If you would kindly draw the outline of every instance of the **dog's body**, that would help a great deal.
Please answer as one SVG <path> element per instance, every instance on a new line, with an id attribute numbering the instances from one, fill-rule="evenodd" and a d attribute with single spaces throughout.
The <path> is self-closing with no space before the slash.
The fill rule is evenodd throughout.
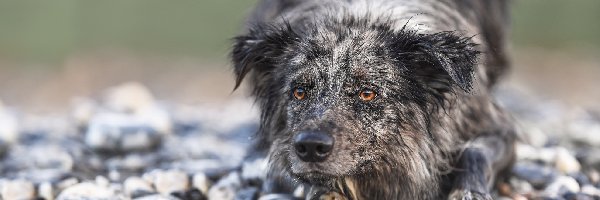
<path id="1" fill-rule="evenodd" d="M 251 89 L 262 109 L 261 124 L 254 152 L 266 153 L 270 161 L 269 183 L 279 186 L 268 190 L 286 190 L 282 185 L 306 184 L 312 187 L 310 198 L 325 192 L 335 192 L 349 199 L 485 199 L 498 174 L 509 168 L 513 159 L 513 146 L 515 135 L 511 121 L 491 99 L 490 90 L 507 67 L 505 51 L 506 1 L 463 0 L 263 0 L 249 19 L 248 32 L 237 38 L 232 54 L 238 85 L 247 73 L 251 72 Z"/>

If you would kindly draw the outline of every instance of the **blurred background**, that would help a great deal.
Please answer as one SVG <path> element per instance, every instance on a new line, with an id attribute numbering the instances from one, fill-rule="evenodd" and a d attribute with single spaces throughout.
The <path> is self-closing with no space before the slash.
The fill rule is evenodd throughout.
<path id="1" fill-rule="evenodd" d="M 0 99 L 7 105 L 31 112 L 52 112 L 66 109 L 74 96 L 98 96 L 105 88 L 129 81 L 138 81 L 148 86 L 158 98 L 185 104 L 212 103 L 243 96 L 243 92 L 232 92 L 233 82 L 227 56 L 231 40 L 240 30 L 245 17 L 256 0 L 210 0 L 196 1 L 192 0 L 172 1 L 155 0 L 99 1 L 62 0 L 45 1 L 23 0 L 0 0 Z M 600 0 L 513 0 L 512 45 L 513 71 L 504 85 L 523 93 L 545 99 L 554 99 L 573 106 L 600 107 Z"/>

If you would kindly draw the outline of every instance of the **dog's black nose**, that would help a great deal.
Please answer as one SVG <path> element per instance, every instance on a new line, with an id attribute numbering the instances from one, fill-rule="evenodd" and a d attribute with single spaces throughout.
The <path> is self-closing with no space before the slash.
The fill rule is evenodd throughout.
<path id="1" fill-rule="evenodd" d="M 329 135 L 325 133 L 319 132 L 302 132 L 294 137 L 294 146 L 296 153 L 301 160 L 307 162 L 321 162 L 325 160 L 330 153 L 333 148 L 334 143 L 334 139 Z"/>

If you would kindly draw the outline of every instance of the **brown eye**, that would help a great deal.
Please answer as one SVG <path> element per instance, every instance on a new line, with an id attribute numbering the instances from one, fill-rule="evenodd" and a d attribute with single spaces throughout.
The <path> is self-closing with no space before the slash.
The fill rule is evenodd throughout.
<path id="1" fill-rule="evenodd" d="M 306 97 L 306 93 L 304 89 L 305 88 L 300 87 L 296 87 L 293 91 L 293 93 L 294 97 L 298 100 L 301 100 L 305 98 Z"/>
<path id="2" fill-rule="evenodd" d="M 372 101 L 378 95 L 373 91 L 369 89 L 363 89 L 359 94 L 359 96 L 362 101 L 367 101 L 365 102 Z"/>

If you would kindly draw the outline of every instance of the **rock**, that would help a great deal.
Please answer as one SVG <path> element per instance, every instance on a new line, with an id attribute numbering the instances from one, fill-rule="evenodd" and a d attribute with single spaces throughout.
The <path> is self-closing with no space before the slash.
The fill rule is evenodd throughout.
<path id="1" fill-rule="evenodd" d="M 80 128 L 87 128 L 88 124 L 90 120 L 98 109 L 98 105 L 97 104 L 94 100 L 86 98 L 75 98 L 74 100 L 73 98 L 71 105 L 72 105 L 71 116 L 74 121 L 75 125 Z"/>
<path id="2" fill-rule="evenodd" d="M 157 173 L 153 182 L 155 187 L 158 192 L 164 195 L 168 195 L 174 192 L 182 191 L 186 191 L 189 187 L 189 182 L 187 174 L 181 171 L 177 170 L 167 170 L 169 171 L 164 171 Z"/>
<path id="3" fill-rule="evenodd" d="M 87 199 L 109 199 L 114 197 L 115 195 L 113 191 L 106 187 L 103 187 L 93 183 L 89 182 L 84 182 L 69 187 L 64 190 L 58 195 L 57 200 L 80 199 L 78 198 Z"/>
<path id="4" fill-rule="evenodd" d="M 583 185 L 581 188 L 581 193 L 582 193 L 595 197 L 600 198 L 600 189 L 597 188 L 591 185 Z"/>
<path id="5" fill-rule="evenodd" d="M 110 169 L 112 170 L 109 170 L 108 176 L 111 181 L 119 181 L 121 179 L 121 175 L 119 171 L 115 169 Z"/>
<path id="6" fill-rule="evenodd" d="M 133 198 L 139 197 L 154 193 L 154 189 L 150 183 L 143 179 L 138 177 L 130 177 L 125 180 L 124 185 L 124 190 L 126 194 Z"/>
<path id="7" fill-rule="evenodd" d="M 43 182 L 45 183 L 41 183 L 38 187 L 38 190 L 37 195 L 40 197 L 45 199 L 46 200 L 54 200 L 54 190 L 52 184 L 49 182 Z"/>
<path id="8" fill-rule="evenodd" d="M 77 178 L 75 178 L 71 177 L 63 180 L 57 183 L 57 187 L 59 191 L 64 190 L 72 186 L 77 184 L 79 182 Z"/>
<path id="9" fill-rule="evenodd" d="M 106 177 L 102 176 L 96 176 L 95 181 L 96 184 L 103 187 L 108 187 L 110 183 L 110 182 Z"/>
<path id="10" fill-rule="evenodd" d="M 25 180 L 19 179 L 15 180 L 9 180 L 5 181 L 2 183 L 2 187 L 0 192 L 1 196 L 4 200 L 15 200 L 30 199 L 34 199 L 35 197 L 35 189 L 34 184 L 30 182 Z"/>
<path id="11" fill-rule="evenodd" d="M 579 185 L 586 185 L 591 184 L 591 182 L 590 180 L 584 173 L 580 172 L 574 172 L 576 173 L 571 173 L 567 175 L 573 178 L 577 181 Z"/>
<path id="12" fill-rule="evenodd" d="M 258 199 L 259 192 L 258 188 L 250 187 L 248 188 L 246 188 L 242 189 L 236 193 L 235 200 L 254 200 Z"/>
<path id="13" fill-rule="evenodd" d="M 236 193 L 241 187 L 241 178 L 238 172 L 232 172 L 217 182 L 213 187 L 209 189 L 208 195 L 209 199 L 232 200 L 235 198 Z"/>
<path id="14" fill-rule="evenodd" d="M 109 89 L 104 98 L 104 105 L 110 110 L 114 112 L 131 114 L 138 117 L 155 129 L 162 133 L 169 133 L 172 129 L 172 123 L 170 117 L 166 111 L 158 106 L 153 96 L 148 88 L 139 83 L 130 82 L 132 83 L 126 83 L 116 87 Z"/>
<path id="15" fill-rule="evenodd" d="M 0 159 L 5 156 L 8 151 L 9 149 L 9 144 L 3 140 L 0 139 Z"/>
<path id="16" fill-rule="evenodd" d="M 0 102 L 0 141 L 3 141 L 8 144 L 13 144 L 17 142 L 19 138 L 19 126 L 17 118 L 14 113 L 10 111 L 4 107 L 1 101 Z"/>
<path id="17" fill-rule="evenodd" d="M 516 152 L 518 161 L 519 160 L 524 160 L 541 161 L 545 163 L 555 163 L 556 157 L 556 150 L 552 148 L 538 148 L 528 145 L 520 143 L 519 142 L 516 146 Z"/>
<path id="18" fill-rule="evenodd" d="M 510 184 L 513 188 L 515 193 L 516 192 L 518 194 L 527 194 L 533 191 L 534 191 L 534 189 L 532 185 L 529 182 L 515 178 L 511 178 L 510 180 Z"/>
<path id="19" fill-rule="evenodd" d="M 207 197 L 199 190 L 194 188 L 194 189 L 189 190 L 184 192 L 175 192 L 170 195 L 173 196 L 174 196 L 180 199 L 187 200 L 207 200 Z"/>
<path id="20" fill-rule="evenodd" d="M 134 116 L 120 113 L 101 113 L 92 118 L 85 136 L 85 141 L 86 145 L 95 149 L 105 151 L 124 151 L 147 150 L 157 146 L 160 141 L 161 137 L 160 133 L 154 128 Z"/>
<path id="21" fill-rule="evenodd" d="M 567 192 L 564 196 L 563 194 L 564 199 L 569 200 L 594 200 L 594 198 L 588 195 L 583 193 L 579 193 Z"/>
<path id="22" fill-rule="evenodd" d="M 577 160 L 567 149 L 563 148 L 557 148 L 556 152 L 555 167 L 561 172 L 566 174 L 579 172 L 581 170 L 581 166 L 579 162 Z"/>
<path id="23" fill-rule="evenodd" d="M 591 183 L 596 184 L 600 182 L 600 173 L 594 169 L 590 169 L 586 171 L 586 174 L 589 178 L 591 182 Z"/>
<path id="24" fill-rule="evenodd" d="M 264 195 L 257 199 L 260 200 L 297 200 L 292 195 L 286 194 L 266 194 L 268 195 Z"/>
<path id="25" fill-rule="evenodd" d="M 195 189 L 196 188 L 204 194 L 208 194 L 209 189 L 211 185 L 211 182 L 204 173 L 197 173 L 193 175 L 192 180 L 192 185 Z"/>
<path id="26" fill-rule="evenodd" d="M 543 188 L 547 185 L 557 177 L 558 172 L 551 168 L 530 163 L 518 163 L 513 167 L 512 171 L 515 176 L 528 182 L 533 186 L 538 189 Z"/>
<path id="27" fill-rule="evenodd" d="M 150 195 L 137 198 L 133 199 L 136 200 L 181 200 L 181 199 L 168 195 L 154 194 L 156 195 Z"/>
<path id="28" fill-rule="evenodd" d="M 552 196 L 562 196 L 568 192 L 575 193 L 576 193 L 580 191 L 580 187 L 576 180 L 570 177 L 566 176 L 558 176 L 556 179 L 545 188 L 544 193 L 549 195 Z"/>
<path id="29" fill-rule="evenodd" d="M 263 180 L 266 178 L 268 163 L 267 159 L 263 158 L 259 158 L 251 161 L 247 161 L 242 164 L 242 172 L 241 176 L 243 180 L 247 181 L 258 180 Z"/>

